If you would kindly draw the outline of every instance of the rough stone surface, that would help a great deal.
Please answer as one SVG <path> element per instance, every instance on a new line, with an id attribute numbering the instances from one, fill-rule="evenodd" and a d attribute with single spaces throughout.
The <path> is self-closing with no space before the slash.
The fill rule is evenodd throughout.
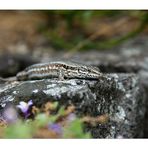
<path id="1" fill-rule="evenodd" d="M 18 104 L 20 100 L 27 101 L 30 99 L 32 99 L 35 105 L 40 106 L 49 101 L 58 101 L 59 103 L 64 105 L 73 104 L 76 106 L 76 112 L 79 116 L 84 115 L 98 116 L 99 115 L 108 114 L 110 119 L 108 123 L 104 124 L 99 124 L 95 127 L 87 126 L 86 124 L 85 130 L 90 131 L 94 138 L 116 138 L 121 137 L 125 138 L 142 137 L 143 135 L 143 123 L 145 112 L 145 108 L 142 107 L 145 105 L 145 95 L 143 87 L 139 83 L 139 78 L 134 74 L 109 74 L 101 78 L 97 81 L 83 80 L 78 80 L 76 79 L 63 81 L 46 79 L 33 81 L 16 82 L 11 84 L 7 84 L 1 83 L 0 92 L 0 100 L 1 110 L 8 102 L 12 102 L 14 104 Z"/>

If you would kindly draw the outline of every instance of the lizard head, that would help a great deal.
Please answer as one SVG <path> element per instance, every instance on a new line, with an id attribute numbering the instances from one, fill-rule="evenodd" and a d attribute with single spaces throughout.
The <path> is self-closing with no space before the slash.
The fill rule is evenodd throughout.
<path id="1" fill-rule="evenodd" d="M 67 69 L 66 68 L 65 75 L 67 78 L 75 78 L 90 79 L 98 79 L 101 75 L 102 77 L 102 74 L 98 68 L 96 67 L 89 66 L 83 65 L 76 65 L 78 66 L 73 67 L 75 66 L 72 66 Z"/>
<path id="2" fill-rule="evenodd" d="M 83 77 L 91 79 L 95 79 L 100 77 L 101 75 L 102 77 L 102 73 L 101 73 L 99 68 L 91 66 L 85 66 L 78 69 L 79 76 L 80 75 Z"/>

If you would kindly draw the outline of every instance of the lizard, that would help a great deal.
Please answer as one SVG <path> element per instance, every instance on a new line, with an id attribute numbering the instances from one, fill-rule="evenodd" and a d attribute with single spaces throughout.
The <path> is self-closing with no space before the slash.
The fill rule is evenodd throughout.
<path id="1" fill-rule="evenodd" d="M 84 64 L 76 63 L 78 62 L 64 61 L 52 61 L 54 62 L 45 63 L 41 63 L 32 65 L 28 67 L 22 71 L 20 72 L 16 75 L 16 79 L 20 81 L 29 80 L 43 79 L 48 78 L 58 78 L 59 80 L 70 79 L 75 79 L 73 78 L 80 79 L 97 79 L 103 75 L 100 71 L 100 69 L 96 67 L 90 66 Z"/>

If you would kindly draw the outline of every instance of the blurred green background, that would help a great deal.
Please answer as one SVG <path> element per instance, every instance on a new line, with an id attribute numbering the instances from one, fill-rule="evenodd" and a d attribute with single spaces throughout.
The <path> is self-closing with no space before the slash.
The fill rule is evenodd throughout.
<path id="1" fill-rule="evenodd" d="M 101 50 L 113 48 L 118 45 L 128 40 L 138 36 L 148 35 L 148 11 L 132 10 L 127 11 L 127 10 L 122 11 L 114 10 L 97 10 L 99 11 L 91 10 L 53 10 L 55 11 L 50 10 L 48 11 L 0 11 L 0 20 L 1 18 L 0 27 L 0 49 L 9 49 L 14 45 L 22 43 L 26 44 L 29 48 L 33 49 L 37 47 L 49 47 L 55 50 L 77 51 L 93 49 Z"/>
<path id="2" fill-rule="evenodd" d="M 48 15 L 49 21 L 49 23 L 47 26 L 42 28 L 42 32 L 46 37 L 50 39 L 52 45 L 57 49 L 81 50 L 85 50 L 94 48 L 97 49 L 108 49 L 120 44 L 121 43 L 129 39 L 142 34 L 140 33 L 145 32 L 146 35 L 147 33 L 148 13 L 147 11 L 123 11 L 111 10 L 95 11 L 91 10 L 87 11 L 77 11 L 72 10 L 68 11 L 48 11 L 44 12 Z"/>

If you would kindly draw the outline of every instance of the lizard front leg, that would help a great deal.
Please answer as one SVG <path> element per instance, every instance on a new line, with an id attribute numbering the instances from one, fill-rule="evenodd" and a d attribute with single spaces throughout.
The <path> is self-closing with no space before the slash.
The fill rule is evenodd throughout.
<path id="1" fill-rule="evenodd" d="M 58 78 L 59 80 L 64 81 L 64 71 L 63 70 L 59 70 L 58 74 Z"/>

